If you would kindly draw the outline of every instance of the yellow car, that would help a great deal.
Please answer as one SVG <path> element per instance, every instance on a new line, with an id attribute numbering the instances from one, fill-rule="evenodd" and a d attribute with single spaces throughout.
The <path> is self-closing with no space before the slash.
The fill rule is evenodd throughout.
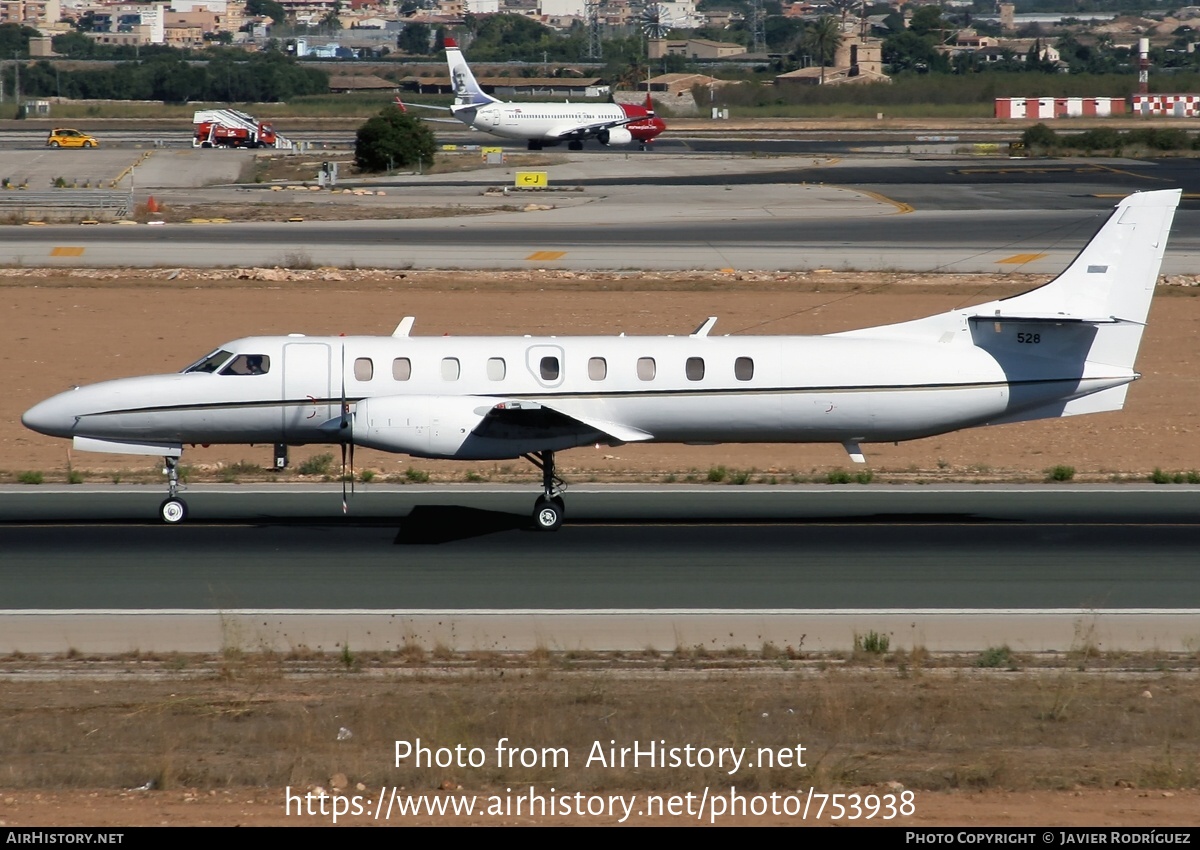
<path id="1" fill-rule="evenodd" d="M 51 131 L 45 144 L 52 148 L 92 148 L 100 146 L 98 140 L 94 137 L 74 129 L 56 128 Z"/>

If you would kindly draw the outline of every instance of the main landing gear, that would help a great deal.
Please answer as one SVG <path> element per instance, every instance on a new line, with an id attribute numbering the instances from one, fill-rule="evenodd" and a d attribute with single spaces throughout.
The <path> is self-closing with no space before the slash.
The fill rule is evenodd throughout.
<path id="1" fill-rule="evenodd" d="M 565 503 L 561 496 L 566 489 L 566 482 L 555 474 L 554 451 L 542 451 L 523 456 L 541 470 L 543 477 L 543 494 L 535 502 L 533 513 L 533 521 L 535 530 L 548 532 L 557 530 L 562 524 L 565 514 Z"/>
<path id="2" fill-rule="evenodd" d="M 165 463 L 164 472 L 168 477 L 168 498 L 160 504 L 160 516 L 163 522 L 170 524 L 177 524 L 186 519 L 188 510 L 186 502 L 178 496 L 179 483 L 178 468 L 179 457 L 169 457 L 164 458 Z"/>

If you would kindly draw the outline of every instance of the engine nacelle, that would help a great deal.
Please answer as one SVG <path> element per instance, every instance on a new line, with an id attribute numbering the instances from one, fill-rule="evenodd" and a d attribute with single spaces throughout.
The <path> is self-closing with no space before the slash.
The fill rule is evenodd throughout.
<path id="1" fill-rule="evenodd" d="M 486 399 L 463 396 L 404 395 L 369 398 L 357 403 L 353 417 L 353 440 L 356 445 L 387 451 L 426 457 L 452 458 L 456 456 L 473 431 L 488 413 L 494 403 Z"/>
<path id="2" fill-rule="evenodd" d="M 626 127 L 614 127 L 598 132 L 597 137 L 598 141 L 605 145 L 625 145 L 631 143 L 633 139 L 632 133 Z"/>

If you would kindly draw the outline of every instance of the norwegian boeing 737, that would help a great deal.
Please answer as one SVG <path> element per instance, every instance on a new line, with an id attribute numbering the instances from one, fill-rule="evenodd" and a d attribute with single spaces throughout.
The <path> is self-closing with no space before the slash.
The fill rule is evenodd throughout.
<path id="1" fill-rule="evenodd" d="M 1180 192 L 1163 189 L 1126 197 L 1066 270 L 1051 282 L 1021 295 L 902 323 L 820 336 L 713 336 L 713 317 L 688 336 L 484 337 L 412 337 L 410 316 L 388 337 L 263 336 L 230 341 L 176 374 L 119 379 L 68 390 L 29 409 L 22 422 L 42 434 L 72 439 L 77 450 L 165 456 L 169 484 L 161 519 L 174 524 L 186 517 L 175 470 L 185 444 L 275 444 L 277 453 L 299 444 L 357 445 L 416 457 L 473 460 L 528 459 L 542 470 L 543 486 L 532 515 L 537 529 L 555 530 L 563 520 L 562 482 L 555 474 L 555 452 L 595 443 L 839 443 L 860 463 L 863 443 L 911 440 L 965 428 L 1122 409 L 1129 384 L 1140 376 L 1133 368 Z"/>
<path id="2" fill-rule="evenodd" d="M 595 139 L 603 145 L 628 145 L 636 140 L 642 148 L 665 129 L 665 123 L 654 114 L 649 95 L 644 106 L 613 104 L 572 104 L 568 102 L 503 102 L 485 93 L 476 80 L 455 41 L 447 37 L 445 41 L 446 56 L 455 97 L 454 106 L 444 108 L 413 103 L 413 107 L 448 110 L 458 120 L 472 128 L 498 137 L 527 140 L 529 150 L 537 150 L 567 142 L 571 150 L 580 150 L 584 140 Z M 397 104 L 402 110 L 407 107 L 397 99 Z"/>

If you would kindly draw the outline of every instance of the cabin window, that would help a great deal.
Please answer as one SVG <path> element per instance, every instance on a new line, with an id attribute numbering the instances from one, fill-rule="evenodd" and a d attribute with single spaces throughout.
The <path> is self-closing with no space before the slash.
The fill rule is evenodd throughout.
<path id="1" fill-rule="evenodd" d="M 258 375 L 268 373 L 271 358 L 265 355 L 244 354 L 236 357 L 219 373 L 223 375 Z"/>
<path id="2" fill-rule="evenodd" d="M 640 380 L 645 381 L 650 381 L 654 379 L 656 374 L 656 363 L 654 358 L 650 357 L 643 357 L 638 359 L 637 364 L 637 375 Z"/>
<path id="3" fill-rule="evenodd" d="M 364 382 L 372 380 L 373 375 L 373 362 L 371 358 L 356 358 L 354 362 L 354 377 L 356 381 Z"/>
<path id="4" fill-rule="evenodd" d="M 686 359 L 685 369 L 685 373 L 688 380 L 693 381 L 699 381 L 704 378 L 705 370 L 704 359 L 697 357 L 690 357 Z"/>
<path id="5" fill-rule="evenodd" d="M 596 381 L 600 381 L 605 379 L 607 374 L 607 366 L 605 358 L 599 357 L 591 357 L 588 363 L 588 375 L 591 380 Z"/>
<path id="6" fill-rule="evenodd" d="M 504 379 L 506 374 L 506 366 L 504 358 L 490 358 L 487 362 L 487 377 L 493 381 L 500 381 Z"/>
<path id="7" fill-rule="evenodd" d="M 392 366 L 392 371 L 393 379 L 397 381 L 408 381 L 411 377 L 411 362 L 409 358 L 394 358 Z"/>
<path id="8" fill-rule="evenodd" d="M 740 357 L 735 360 L 734 372 L 736 380 L 743 381 L 751 381 L 754 375 L 754 363 L 752 358 L 746 357 Z"/>
<path id="9" fill-rule="evenodd" d="M 442 359 L 441 366 L 441 372 L 443 380 L 448 381 L 457 381 L 460 376 L 460 361 L 456 358 L 448 357 Z"/>
<path id="10" fill-rule="evenodd" d="M 541 358 L 539 367 L 541 379 L 548 382 L 558 381 L 560 374 L 560 362 L 558 357 L 554 356 L 546 356 Z"/>
<path id="11" fill-rule="evenodd" d="M 193 372 L 202 373 L 213 373 L 232 356 L 231 352 L 224 350 L 216 350 L 183 370 L 184 374 Z"/>

